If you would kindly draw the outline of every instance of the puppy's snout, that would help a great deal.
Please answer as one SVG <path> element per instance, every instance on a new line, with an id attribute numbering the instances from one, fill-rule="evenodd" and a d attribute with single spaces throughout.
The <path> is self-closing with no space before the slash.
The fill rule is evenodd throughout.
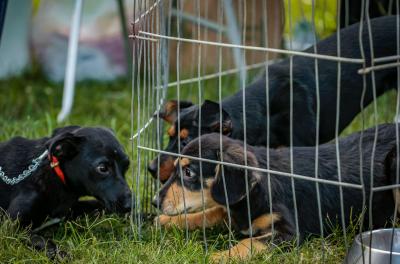
<path id="1" fill-rule="evenodd" d="M 158 169 L 157 162 L 156 163 L 154 159 L 153 161 L 151 161 L 147 168 L 149 172 L 150 172 L 153 177 L 154 178 L 158 177 L 157 176 Z"/>
<path id="2" fill-rule="evenodd" d="M 123 213 L 129 212 L 131 211 L 133 207 L 135 202 L 131 192 L 128 190 L 129 191 L 125 191 L 124 195 L 119 198 L 119 201 L 120 209 L 122 212 Z"/>

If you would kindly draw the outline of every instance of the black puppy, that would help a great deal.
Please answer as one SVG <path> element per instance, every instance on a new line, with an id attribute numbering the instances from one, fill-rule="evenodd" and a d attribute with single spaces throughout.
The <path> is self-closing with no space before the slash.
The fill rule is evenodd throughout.
<path id="1" fill-rule="evenodd" d="M 317 97 L 315 63 L 315 58 L 293 56 L 293 83 L 290 82 L 290 58 L 270 66 L 268 71 L 269 79 L 269 111 L 266 102 L 266 78 L 263 77 L 245 89 L 246 121 L 246 136 L 248 144 L 266 146 L 269 137 L 269 147 L 290 146 L 290 87 L 293 86 L 293 146 L 311 146 L 316 144 Z M 173 125 L 168 131 L 170 138 L 166 151 L 178 153 L 178 136 L 180 140 L 180 150 L 193 139 L 199 135 L 199 128 L 201 124 L 201 134 L 220 132 L 232 138 L 244 140 L 243 99 L 243 90 L 232 96 L 225 98 L 221 104 L 206 100 L 201 106 L 185 102 L 170 101 L 165 106 L 165 110 L 158 115 Z M 323 60 L 318 60 L 318 72 L 320 96 L 319 135 L 319 143 L 323 143 L 332 139 L 335 134 L 338 72 L 338 62 Z M 342 131 L 361 110 L 360 106 L 363 90 L 363 76 L 356 72 L 363 66 L 360 64 L 342 62 L 340 70 L 340 83 L 341 87 L 338 131 Z M 388 16 L 371 20 L 374 58 L 397 55 L 396 32 L 396 16 Z M 341 56 L 349 58 L 362 58 L 359 40 L 359 24 L 355 24 L 340 31 L 341 43 Z M 152 161 L 148 168 L 154 178 L 159 179 L 163 182 L 167 180 L 173 170 L 173 160 L 171 156 L 162 154 Z M 396 68 L 392 68 L 375 72 L 376 93 L 377 97 L 396 85 Z M 334 35 L 316 44 L 318 54 L 337 56 L 337 37 Z M 367 66 L 371 65 L 371 55 L 367 27 L 365 22 L 363 28 L 362 40 Z M 370 73 L 366 78 L 366 89 L 362 104 L 366 107 L 373 99 L 372 78 Z M 308 53 L 314 53 L 314 46 L 304 51 Z M 267 125 L 267 111 L 270 118 L 269 131 Z M 220 123 L 220 107 L 222 111 L 222 123 Z M 201 113 L 201 122 L 199 125 L 199 113 Z"/>
<path id="2" fill-rule="evenodd" d="M 131 192 L 125 180 L 124 175 L 129 166 L 129 159 L 110 129 L 98 127 L 89 127 L 69 126 L 54 130 L 53 136 L 34 140 L 16 137 L 6 142 L 0 143 L 0 207 L 13 219 L 18 219 L 23 226 L 30 224 L 34 227 L 38 226 L 48 217 L 63 217 L 70 213 L 76 215 L 97 209 L 104 208 L 109 211 L 122 213 L 130 211 L 132 199 Z M 98 198 L 98 202 L 88 201 L 78 201 L 79 197 L 88 195 Z"/>
<path id="3" fill-rule="evenodd" d="M 153 202 L 164 214 L 155 220 L 165 227 L 176 225 L 184 228 L 186 220 L 190 229 L 201 227 L 204 222 L 208 227 L 219 223 L 227 217 L 226 208 L 228 202 L 234 227 L 243 234 L 250 235 L 246 194 L 246 174 L 243 168 L 202 161 L 202 177 L 200 170 L 200 161 L 188 158 L 180 158 L 175 163 L 175 172 L 162 188 Z M 295 212 L 291 178 L 271 173 L 269 184 L 268 173 L 247 169 L 251 222 L 253 251 L 258 252 L 266 248 L 265 242 L 270 241 L 272 236 L 275 242 L 289 241 L 296 238 Z M 372 210 L 374 228 L 382 227 L 391 220 L 394 212 L 394 199 L 391 190 L 377 192 L 373 194 L 372 208 L 369 208 L 370 186 L 370 176 L 374 176 L 373 187 L 387 186 L 396 183 L 396 126 L 390 124 L 378 126 L 378 137 L 373 160 L 371 161 L 375 128 L 365 130 L 362 142 L 362 173 L 366 195 L 366 207 L 364 227 L 369 227 L 368 210 Z M 319 183 L 321 206 L 325 234 L 329 234 L 333 223 L 340 223 L 343 216 L 346 225 L 358 218 L 364 210 L 362 190 L 343 186 L 343 205 L 344 215 L 341 215 L 340 193 L 339 186 L 325 183 Z M 213 133 L 205 135 L 189 143 L 183 150 L 182 154 L 199 158 L 199 140 L 201 140 L 201 158 L 216 161 L 221 160 L 225 162 L 240 165 L 245 165 L 243 142 L 223 136 L 222 141 L 223 149 L 220 153 L 220 134 Z M 320 234 L 320 226 L 317 200 L 316 183 L 305 179 L 294 179 L 295 195 L 297 202 L 299 237 L 300 242 L 309 235 Z M 339 140 L 340 158 L 341 164 L 340 168 L 342 182 L 360 185 L 360 155 L 359 150 L 360 132 Z M 338 183 L 338 171 L 335 144 L 329 143 L 319 146 L 318 178 Z M 311 178 L 315 178 L 315 147 L 293 147 L 293 173 Z M 283 172 L 290 172 L 290 148 L 285 148 L 269 149 L 269 168 L 274 171 Z M 247 166 L 267 169 L 267 148 L 247 146 Z M 245 239 L 231 249 L 232 256 L 243 258 L 249 254 L 251 239 Z M 216 254 L 213 258 L 218 259 L 228 257 L 229 251 Z M 271 233 L 271 224 L 274 224 L 274 234 Z M 179 214 L 187 212 L 186 218 Z M 202 198 L 201 181 L 204 187 Z M 227 198 L 224 189 L 224 180 L 226 188 Z M 373 173 L 370 172 L 373 164 Z"/>

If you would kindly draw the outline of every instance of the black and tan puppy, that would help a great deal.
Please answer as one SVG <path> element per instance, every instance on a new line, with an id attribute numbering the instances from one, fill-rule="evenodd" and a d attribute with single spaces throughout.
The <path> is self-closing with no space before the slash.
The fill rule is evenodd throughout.
<path id="1" fill-rule="evenodd" d="M 63 217 L 70 213 L 74 215 L 97 209 L 104 208 L 111 212 L 128 212 L 131 208 L 132 197 L 131 192 L 125 180 L 124 175 L 129 165 L 129 159 L 110 129 L 98 127 L 87 127 L 69 126 L 62 128 L 56 129 L 51 137 L 47 137 L 34 140 L 16 137 L 6 142 L 0 143 L 0 207 L 13 219 L 18 219 L 23 226 L 30 225 L 34 227 L 38 226 L 48 217 Z M 90 201 L 77 201 L 82 196 L 88 195 L 96 197 L 98 202 Z M 23 176 L 24 170 L 27 177 Z"/>
<path id="2" fill-rule="evenodd" d="M 267 88 L 265 76 L 245 88 L 246 122 L 246 133 L 247 143 L 251 145 L 267 146 L 269 136 L 269 147 L 290 146 L 290 89 L 292 84 L 293 92 L 293 146 L 312 146 L 316 144 L 317 99 L 315 59 L 307 57 L 294 56 L 292 72 L 293 82 L 290 81 L 290 60 L 286 59 L 270 66 L 268 71 L 269 81 L 269 104 L 266 103 L 266 94 Z M 206 100 L 201 106 L 186 102 L 171 101 L 166 103 L 165 108 L 159 115 L 173 126 L 167 131 L 170 138 L 166 151 L 178 153 L 178 141 L 181 149 L 193 139 L 199 136 L 199 126 L 201 125 L 200 134 L 219 132 L 232 138 L 244 140 L 243 97 L 243 90 L 234 95 L 226 98 L 220 104 Z M 360 101 L 366 107 L 373 99 L 373 90 L 371 73 L 366 76 L 365 94 L 362 101 L 363 85 L 363 76 L 357 73 L 363 64 L 356 63 L 340 62 L 340 85 L 339 132 L 343 130 L 361 110 Z M 319 134 L 319 143 L 323 143 L 332 139 L 335 134 L 336 109 L 338 88 L 338 62 L 319 59 L 318 64 L 318 73 L 320 97 Z M 388 16 L 371 20 L 371 27 L 374 58 L 397 55 L 396 31 L 396 16 Z M 354 58 L 362 58 L 359 40 L 360 24 L 355 24 L 340 31 L 341 45 L 341 57 Z M 173 167 L 173 156 L 161 154 L 149 164 L 148 169 L 156 179 L 165 182 L 171 174 Z M 388 90 L 396 87 L 396 67 L 374 72 L 377 97 Z M 337 35 L 332 36 L 319 42 L 316 46 L 318 54 L 337 56 Z M 366 23 L 364 23 L 362 37 L 363 50 L 366 60 L 366 66 L 371 65 L 371 51 Z M 314 46 L 303 52 L 314 53 Z M 269 130 L 267 126 L 267 112 L 270 118 Z M 220 118 L 220 107 L 223 113 Z"/>
<path id="3" fill-rule="evenodd" d="M 156 219 L 162 226 L 176 225 L 184 228 L 186 218 L 189 229 L 201 227 L 203 223 L 203 209 L 201 183 L 203 178 L 204 193 L 205 225 L 211 226 L 221 222 L 227 217 L 227 204 L 230 209 L 232 220 L 236 229 L 245 235 L 249 235 L 250 231 L 246 193 L 246 174 L 243 168 L 203 161 L 201 174 L 199 160 L 182 158 L 175 161 L 175 172 L 162 188 L 152 203 L 162 210 L 163 215 Z M 251 220 L 253 251 L 258 252 L 267 248 L 266 242 L 273 236 L 274 242 L 290 241 L 296 238 L 295 213 L 291 177 L 270 173 L 270 189 L 266 172 L 247 170 Z M 363 137 L 362 152 L 362 175 L 364 180 L 367 202 L 370 196 L 370 176 L 374 176 L 373 187 L 386 186 L 396 183 L 396 136 L 395 125 L 379 125 L 378 137 L 373 159 L 371 162 L 374 138 L 374 128 L 366 130 Z M 346 225 L 358 218 L 364 210 L 362 190 L 343 186 L 343 204 L 344 216 L 341 215 L 340 193 L 338 185 L 319 183 L 324 230 L 325 234 L 329 234 L 333 223 L 340 223 L 343 216 Z M 189 143 L 183 150 L 182 154 L 199 158 L 199 140 L 201 140 L 201 158 L 241 165 L 245 165 L 243 142 L 226 137 L 222 138 L 223 149 L 220 153 L 220 134 L 213 133 L 205 135 Z M 294 184 L 297 203 L 299 236 L 300 242 L 308 236 L 314 234 L 320 234 L 320 225 L 315 182 L 303 179 L 295 179 Z M 340 158 L 341 164 L 340 169 L 342 182 L 360 185 L 360 155 L 359 150 L 360 132 L 339 140 Z M 394 212 L 394 200 L 392 190 L 373 193 L 372 209 L 367 207 L 364 227 L 368 227 L 368 210 L 372 210 L 373 220 L 373 228 L 381 227 L 390 222 Z M 319 146 L 318 178 L 338 182 L 338 170 L 336 157 L 335 144 L 330 143 Z M 293 152 L 293 173 L 312 178 L 315 177 L 315 147 L 294 147 Z M 281 172 L 290 172 L 290 148 L 285 148 L 269 149 L 269 169 Z M 267 169 L 267 148 L 247 146 L 247 166 Z M 244 258 L 250 254 L 250 239 L 245 239 L 231 249 L 232 256 Z M 228 250 L 212 256 L 216 259 L 228 257 Z M 274 226 L 274 234 L 270 233 L 272 222 Z M 227 198 L 224 191 L 224 180 L 226 188 Z"/>

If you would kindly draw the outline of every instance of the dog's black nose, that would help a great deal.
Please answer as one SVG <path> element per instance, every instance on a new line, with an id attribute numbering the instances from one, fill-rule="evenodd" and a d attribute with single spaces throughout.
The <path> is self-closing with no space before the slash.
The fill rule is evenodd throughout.
<path id="1" fill-rule="evenodd" d="M 119 199 L 120 209 L 121 212 L 124 213 L 130 212 L 134 206 L 135 202 L 134 196 L 132 195 L 130 191 L 128 192 L 127 192 Z"/>
<path id="2" fill-rule="evenodd" d="M 158 167 L 156 162 L 152 161 L 148 166 L 148 168 L 147 168 L 150 173 L 151 173 L 153 177 L 156 177 L 157 175 Z"/>
<path id="3" fill-rule="evenodd" d="M 130 201 L 125 203 L 123 206 L 123 211 L 126 212 L 130 212 L 134 206 L 134 200 L 130 200 Z"/>

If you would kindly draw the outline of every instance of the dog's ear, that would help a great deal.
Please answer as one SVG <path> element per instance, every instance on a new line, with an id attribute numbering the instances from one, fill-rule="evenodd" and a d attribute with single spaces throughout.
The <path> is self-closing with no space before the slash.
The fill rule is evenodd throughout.
<path id="1" fill-rule="evenodd" d="M 220 132 L 221 127 L 220 120 L 220 105 L 217 103 L 209 100 L 205 100 L 201 107 L 202 121 L 202 126 L 210 128 L 213 132 Z M 230 117 L 228 113 L 227 113 L 223 108 L 221 112 L 222 116 L 222 134 L 227 135 L 231 134 L 232 128 L 232 122 Z"/>
<path id="2" fill-rule="evenodd" d="M 55 128 L 52 133 L 52 137 L 56 136 L 56 135 L 68 132 L 71 132 L 80 128 L 81 128 L 80 126 L 72 125 L 71 126 L 67 126 L 58 128 Z"/>
<path id="3" fill-rule="evenodd" d="M 175 122 L 178 115 L 177 113 L 178 109 L 178 105 L 180 111 L 185 108 L 187 108 L 193 105 L 193 103 L 188 101 L 182 101 L 172 100 L 167 102 L 164 106 L 164 109 L 160 111 L 153 116 L 157 117 L 158 116 L 166 121 L 171 124 Z"/>
<path id="4" fill-rule="evenodd" d="M 224 205 L 228 202 L 229 206 L 237 203 L 246 197 L 246 175 L 248 179 L 249 193 L 250 193 L 259 180 L 259 176 L 257 172 L 248 169 L 246 174 L 246 169 L 231 166 L 218 164 L 216 168 L 216 176 L 214 181 L 211 186 L 211 194 L 214 200 L 218 203 Z M 243 146 L 237 145 L 232 145 L 225 149 L 223 153 L 217 153 L 217 157 L 221 158 L 225 162 L 241 165 L 245 165 Z M 258 167 L 258 163 L 256 157 L 251 151 L 247 151 L 247 166 Z M 224 183 L 226 187 L 227 197 L 225 197 L 225 192 Z"/>
<path id="5" fill-rule="evenodd" d="M 111 128 L 107 127 L 100 127 L 105 130 L 106 130 L 111 134 L 114 136 L 116 136 L 116 135 L 115 131 Z"/>
<path id="6" fill-rule="evenodd" d="M 55 156 L 60 159 L 64 160 L 73 158 L 79 151 L 79 145 L 84 141 L 84 137 L 75 134 L 76 127 L 75 130 L 69 130 L 62 132 L 57 133 L 46 142 L 46 146 L 49 152 L 49 154 Z"/>

